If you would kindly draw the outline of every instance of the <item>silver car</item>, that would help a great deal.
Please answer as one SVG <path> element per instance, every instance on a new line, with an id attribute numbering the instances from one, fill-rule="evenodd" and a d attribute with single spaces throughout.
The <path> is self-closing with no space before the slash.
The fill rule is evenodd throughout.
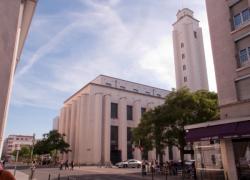
<path id="1" fill-rule="evenodd" d="M 128 164 L 127 167 L 132 168 L 140 168 L 142 164 L 142 162 L 138 160 L 133 159 L 129 159 L 131 160 L 128 160 Z"/>
<path id="2" fill-rule="evenodd" d="M 121 161 L 123 162 L 119 162 L 114 165 L 117 166 L 119 168 L 124 168 L 128 167 L 128 161 Z"/>

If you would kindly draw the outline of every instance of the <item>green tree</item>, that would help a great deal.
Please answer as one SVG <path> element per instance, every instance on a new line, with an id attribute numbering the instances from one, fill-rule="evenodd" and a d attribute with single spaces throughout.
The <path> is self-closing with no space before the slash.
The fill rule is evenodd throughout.
<path id="1" fill-rule="evenodd" d="M 172 145 L 179 147 L 181 159 L 183 163 L 184 157 L 184 147 L 186 146 L 184 126 L 186 125 L 203 122 L 219 118 L 217 94 L 203 90 L 197 91 L 193 93 L 188 90 L 189 89 L 184 88 L 177 91 L 173 91 L 167 96 L 164 104 L 153 109 L 147 112 L 142 116 L 141 121 L 138 127 L 134 129 L 133 134 L 133 138 L 136 145 L 138 146 L 139 139 L 142 143 L 142 147 L 146 145 L 150 151 L 154 146 L 156 149 L 157 155 L 160 155 L 161 162 L 162 160 L 163 149 L 167 146 Z"/>
<path id="2" fill-rule="evenodd" d="M 18 159 L 24 161 L 29 159 L 31 154 L 31 147 L 29 146 L 25 146 L 21 147 L 21 148 L 19 152 Z M 16 157 L 17 153 L 17 150 L 14 150 L 12 153 L 12 155 Z"/>
<path id="3" fill-rule="evenodd" d="M 64 141 L 65 134 L 60 134 L 57 130 L 53 130 L 48 133 L 43 135 L 43 139 L 37 142 L 34 147 L 34 154 L 42 155 L 43 154 L 49 154 L 54 155 L 55 159 L 58 155 L 58 152 L 63 153 L 68 153 L 70 150 L 70 145 Z"/>

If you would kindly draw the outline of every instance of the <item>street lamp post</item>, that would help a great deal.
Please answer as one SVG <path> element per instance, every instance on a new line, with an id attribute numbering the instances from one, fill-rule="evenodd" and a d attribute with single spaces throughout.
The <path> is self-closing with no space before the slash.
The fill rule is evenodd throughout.
<path id="1" fill-rule="evenodd" d="M 35 137 L 35 132 L 33 135 L 32 143 L 31 156 L 31 163 L 33 160 L 33 153 L 34 149 Z"/>
<path id="2" fill-rule="evenodd" d="M 20 149 L 20 145 L 17 145 L 16 148 L 16 153 L 15 164 L 14 173 L 14 177 L 16 175 L 16 171 L 18 158 Z"/>

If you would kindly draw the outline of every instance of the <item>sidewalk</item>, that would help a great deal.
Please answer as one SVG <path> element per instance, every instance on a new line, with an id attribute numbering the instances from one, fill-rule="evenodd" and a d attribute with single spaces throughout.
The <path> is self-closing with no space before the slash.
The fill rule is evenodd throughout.
<path id="1" fill-rule="evenodd" d="M 22 172 L 17 170 L 16 173 L 15 178 L 18 180 L 29 180 L 29 175 L 26 174 Z M 13 174 L 14 174 L 14 170 L 7 170 L 9 171 Z M 34 179 L 32 180 L 37 180 L 35 179 Z"/>

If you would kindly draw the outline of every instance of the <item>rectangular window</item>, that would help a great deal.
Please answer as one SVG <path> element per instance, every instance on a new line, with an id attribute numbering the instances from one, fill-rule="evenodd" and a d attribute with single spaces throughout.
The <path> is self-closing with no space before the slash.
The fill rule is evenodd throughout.
<path id="1" fill-rule="evenodd" d="M 243 64 L 248 60 L 247 49 L 242 49 L 244 50 L 240 50 L 240 64 Z"/>
<path id="2" fill-rule="evenodd" d="M 132 129 L 133 128 L 129 127 L 127 129 L 127 159 L 133 159 L 133 153 L 132 138 Z"/>
<path id="3" fill-rule="evenodd" d="M 197 38 L 197 33 L 198 32 L 194 31 L 194 38 L 198 39 Z"/>
<path id="4" fill-rule="evenodd" d="M 245 100 L 250 99 L 250 77 L 243 79 L 236 82 L 236 87 L 237 93 L 239 100 Z"/>
<path id="5" fill-rule="evenodd" d="M 186 70 L 186 65 L 183 65 L 183 70 Z"/>
<path id="6" fill-rule="evenodd" d="M 249 9 L 245 9 L 247 10 L 242 11 L 242 18 L 243 22 L 248 21 L 250 18 L 250 10 Z"/>
<path id="7" fill-rule="evenodd" d="M 146 112 L 146 108 L 142 107 L 141 110 L 141 115 L 142 115 Z"/>
<path id="8" fill-rule="evenodd" d="M 242 21 L 241 20 L 241 14 L 238 14 L 234 16 L 234 24 L 235 28 L 236 28 L 241 25 Z"/>
<path id="9" fill-rule="evenodd" d="M 127 120 L 133 120 L 133 107 L 129 105 L 127 105 Z"/>
<path id="10" fill-rule="evenodd" d="M 186 58 L 185 57 L 185 54 L 182 54 L 182 59 Z"/>
<path id="11" fill-rule="evenodd" d="M 184 82 L 187 82 L 187 77 L 185 75 L 184 80 Z"/>
<path id="12" fill-rule="evenodd" d="M 106 85 L 111 87 L 112 86 L 111 83 L 106 83 Z"/>
<path id="13" fill-rule="evenodd" d="M 120 86 L 121 89 L 127 89 L 123 86 Z"/>
<path id="14" fill-rule="evenodd" d="M 110 128 L 111 133 L 110 137 L 111 143 L 110 141 L 111 145 L 111 150 L 118 150 L 118 126 L 111 126 L 111 130 Z"/>
<path id="15" fill-rule="evenodd" d="M 185 47 L 184 46 L 184 43 L 181 43 L 181 48 Z"/>
<path id="16" fill-rule="evenodd" d="M 133 91 L 138 92 L 138 89 L 133 89 Z"/>
<path id="17" fill-rule="evenodd" d="M 118 117 L 118 104 L 116 103 L 111 103 L 111 118 L 113 119 L 117 119 Z"/>
<path id="18" fill-rule="evenodd" d="M 147 91 L 144 93 L 149 94 L 151 93 Z"/>

